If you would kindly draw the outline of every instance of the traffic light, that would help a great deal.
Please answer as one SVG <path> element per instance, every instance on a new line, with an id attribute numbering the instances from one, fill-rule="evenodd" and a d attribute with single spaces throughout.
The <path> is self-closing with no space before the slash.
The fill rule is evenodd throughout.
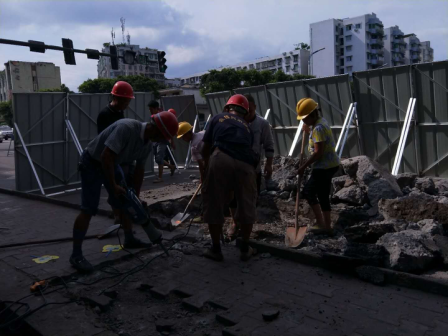
<path id="1" fill-rule="evenodd" d="M 71 39 L 63 38 L 62 39 L 62 45 L 64 48 L 68 48 L 72 49 L 72 51 L 71 51 L 64 50 L 63 52 L 66 65 L 67 64 L 72 65 L 76 65 L 75 56 L 73 49 L 73 43 Z"/>
<path id="2" fill-rule="evenodd" d="M 158 56 L 159 70 L 161 73 L 165 73 L 167 68 L 167 66 L 165 64 L 167 60 L 163 57 L 167 54 L 163 51 L 158 51 Z"/>
<path id="3" fill-rule="evenodd" d="M 28 42 L 30 45 L 30 51 L 33 52 L 45 53 L 46 49 L 45 44 L 44 42 L 38 41 L 29 40 Z"/>
<path id="4" fill-rule="evenodd" d="M 126 64 L 133 65 L 135 63 L 136 53 L 136 52 L 130 50 L 126 50 L 125 52 L 124 59 L 124 63 Z"/>
<path id="5" fill-rule="evenodd" d="M 114 45 L 109 47 L 111 56 L 111 68 L 114 70 L 118 70 L 119 68 L 119 62 L 118 58 L 117 47 Z"/>

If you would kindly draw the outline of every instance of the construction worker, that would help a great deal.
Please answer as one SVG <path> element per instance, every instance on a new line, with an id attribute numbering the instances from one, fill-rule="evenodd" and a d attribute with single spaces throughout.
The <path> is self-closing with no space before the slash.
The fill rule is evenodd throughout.
<path id="1" fill-rule="evenodd" d="M 202 155 L 202 151 L 204 143 L 202 140 L 206 131 L 201 131 L 197 133 L 193 133 L 193 128 L 191 124 L 187 122 L 179 122 L 179 128 L 177 138 L 189 143 L 191 142 L 191 155 L 193 159 L 198 163 L 200 172 L 201 182 L 204 181 L 205 171 L 205 166 L 204 161 Z"/>
<path id="2" fill-rule="evenodd" d="M 111 90 L 112 100 L 99 114 L 97 118 L 97 129 L 99 134 L 105 129 L 117 121 L 124 118 L 124 111 L 129 105 L 132 99 L 134 99 L 133 89 L 131 85 L 124 81 L 117 81 Z M 120 165 L 126 177 L 128 185 L 132 182 L 132 175 L 135 168 L 134 163 L 127 163 Z M 121 213 L 119 209 L 113 209 L 113 212 L 115 220 L 115 224 L 121 224 Z"/>
<path id="3" fill-rule="evenodd" d="M 82 190 L 81 197 L 81 212 L 75 220 L 73 232 L 73 251 L 69 261 L 79 272 L 89 272 L 93 270 L 93 266 L 85 259 L 82 253 L 82 243 L 88 229 L 91 218 L 97 213 L 101 191 L 101 186 L 104 185 L 109 195 L 108 202 L 114 209 L 122 209 L 120 198 L 126 191 L 123 187 L 124 174 L 120 166 L 121 163 L 137 161 L 133 185 L 138 197 L 143 179 L 145 162 L 152 149 L 152 141 L 158 141 L 171 138 L 177 134 L 178 126 L 177 118 L 171 112 L 162 112 L 153 116 L 150 122 L 144 123 L 129 119 L 121 119 L 107 128 L 88 144 L 81 156 L 79 166 Z M 121 216 L 123 220 L 122 225 L 125 233 L 124 248 L 138 248 L 150 246 L 142 242 L 133 236 L 132 225 L 128 216 L 123 212 Z M 143 226 L 148 235 L 149 231 Z"/>
<path id="4" fill-rule="evenodd" d="M 272 169 L 274 153 L 274 143 L 270 125 L 268 121 L 256 114 L 256 106 L 254 98 L 249 94 L 243 95 L 246 97 L 249 103 L 249 113 L 247 117 L 248 122 L 254 136 L 253 149 L 255 152 L 261 154 L 263 148 L 266 159 L 266 162 L 264 168 L 264 176 L 267 181 L 271 178 L 273 169 Z M 227 234 L 231 241 L 237 238 L 237 235 L 240 225 L 233 219 L 232 225 L 229 228 Z M 257 192 L 260 193 L 262 174 L 261 161 L 257 167 L 256 171 L 257 175 L 256 179 L 257 183 Z M 236 198 L 230 203 L 230 210 L 233 218 L 236 207 Z"/>
<path id="5" fill-rule="evenodd" d="M 304 136 L 309 133 L 309 139 L 308 150 L 311 155 L 308 160 L 299 167 L 298 174 L 303 175 L 307 167 L 312 167 L 311 175 L 304 187 L 302 193 L 302 197 L 307 200 L 313 211 L 316 219 L 316 225 L 310 228 L 310 232 L 332 234 L 330 196 L 332 177 L 339 170 L 340 160 L 335 150 L 335 143 L 331 129 L 326 121 L 320 114 L 320 109 L 316 101 L 310 98 L 303 98 L 297 104 L 296 108 L 297 116 L 297 120 L 302 120 L 304 124 L 303 126 Z"/>
<path id="6" fill-rule="evenodd" d="M 166 155 L 168 146 L 169 146 L 172 139 L 162 140 L 153 144 L 154 153 L 155 161 L 158 166 L 158 178 L 152 182 L 157 183 L 163 182 L 163 175 L 164 165 L 166 165 L 170 168 L 171 172 L 171 176 L 173 176 L 175 171 L 176 167 L 175 165 L 170 163 L 165 160 Z M 148 105 L 151 115 L 154 115 L 159 112 L 159 103 L 153 99 Z M 176 113 L 172 108 L 170 112 L 176 116 Z M 173 150 L 175 147 L 173 144 Z"/>
<path id="7" fill-rule="evenodd" d="M 257 197 L 256 174 L 256 168 L 259 162 L 259 156 L 253 150 L 253 135 L 248 124 L 249 102 L 243 95 L 238 94 L 231 97 L 226 104 L 224 112 L 213 117 L 208 126 L 203 138 L 203 156 L 206 166 L 206 173 L 202 188 L 204 215 L 204 220 L 208 225 L 212 241 L 212 247 L 203 252 L 205 257 L 218 261 L 223 260 L 220 244 L 220 239 L 225 218 L 223 214 L 234 196 L 237 201 L 237 207 L 235 213 L 235 220 L 241 224 L 242 237 L 241 252 L 241 260 L 246 261 L 256 252 L 249 245 L 249 239 L 256 216 L 256 201 Z"/>

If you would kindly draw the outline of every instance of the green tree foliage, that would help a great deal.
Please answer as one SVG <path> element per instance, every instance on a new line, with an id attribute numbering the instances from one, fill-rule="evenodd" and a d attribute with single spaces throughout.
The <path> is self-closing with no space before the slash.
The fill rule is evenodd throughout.
<path id="1" fill-rule="evenodd" d="M 0 102 L 0 115 L 5 122 L 11 127 L 13 127 L 13 113 L 11 100 L 6 102 Z"/>
<path id="2" fill-rule="evenodd" d="M 42 89 L 38 91 L 41 92 L 60 92 L 71 93 L 75 93 L 69 89 L 65 84 L 62 84 L 60 88 L 46 89 Z"/>
<path id="3" fill-rule="evenodd" d="M 232 90 L 243 87 L 257 86 L 266 84 L 296 80 L 315 78 L 315 76 L 301 75 L 297 74 L 291 75 L 286 74 L 282 71 L 278 71 L 274 73 L 268 70 L 258 71 L 254 69 L 250 70 L 237 70 L 229 68 L 225 68 L 220 71 L 216 70 L 211 70 L 208 74 L 204 74 L 201 79 L 201 84 L 200 91 L 203 96 L 209 93 Z"/>
<path id="4" fill-rule="evenodd" d="M 89 79 L 82 83 L 79 87 L 79 92 L 84 93 L 110 93 L 112 89 L 114 84 L 118 81 L 125 81 L 129 83 L 133 88 L 134 92 L 153 92 L 156 98 L 160 97 L 159 96 L 158 90 L 165 88 L 159 84 L 156 80 L 144 76 L 136 75 L 132 76 L 120 76 L 116 79 L 99 78 L 97 79 Z"/>
<path id="5" fill-rule="evenodd" d="M 310 50 L 310 46 L 307 44 L 302 42 L 294 45 L 295 46 L 295 50 Z"/>

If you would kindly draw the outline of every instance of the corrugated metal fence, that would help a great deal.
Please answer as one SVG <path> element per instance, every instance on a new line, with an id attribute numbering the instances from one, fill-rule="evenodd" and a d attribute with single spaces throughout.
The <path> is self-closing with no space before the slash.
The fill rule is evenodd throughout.
<path id="1" fill-rule="evenodd" d="M 355 96 L 357 102 L 360 133 L 364 140 L 363 153 L 368 156 L 373 158 L 390 170 L 392 170 L 410 98 L 416 98 L 415 109 L 411 123 L 408 136 L 404 145 L 403 157 L 398 172 L 411 172 L 434 176 L 448 177 L 448 112 L 448 61 L 420 64 L 353 73 Z"/>
<path id="2" fill-rule="evenodd" d="M 288 155 L 296 134 L 298 125 L 295 109 L 297 102 L 303 97 L 312 97 L 320 104 L 324 118 L 328 121 L 333 130 L 335 137 L 339 136 L 345 117 L 352 102 L 352 98 L 348 75 L 306 80 L 292 81 L 238 89 L 232 90 L 236 93 L 244 94 L 249 93 L 254 97 L 257 107 L 257 112 L 264 118 L 269 109 L 268 120 L 271 124 L 276 148 L 276 153 L 282 155 Z M 218 93 L 207 94 L 206 98 L 212 114 L 216 114 L 222 111 L 227 99 L 231 94 L 230 90 Z M 356 128 L 352 127 L 349 132 L 348 140 L 344 148 L 343 156 L 347 157 L 360 155 L 360 147 L 356 133 Z M 297 154 L 300 149 L 297 145 L 293 154 Z"/>
<path id="3" fill-rule="evenodd" d="M 96 120 L 99 113 L 109 102 L 110 94 L 77 94 L 55 93 L 13 93 L 13 106 L 16 137 L 15 146 L 15 166 L 16 190 L 29 192 L 33 191 L 54 192 L 78 186 L 80 180 L 77 169 L 79 158 L 79 153 L 97 134 Z M 132 118 L 142 121 L 148 121 L 150 116 L 146 106 L 153 97 L 152 93 L 137 93 L 125 113 L 126 118 Z M 146 174 L 154 171 L 152 155 L 146 165 Z M 71 131 L 75 134 L 76 138 L 75 142 Z"/>

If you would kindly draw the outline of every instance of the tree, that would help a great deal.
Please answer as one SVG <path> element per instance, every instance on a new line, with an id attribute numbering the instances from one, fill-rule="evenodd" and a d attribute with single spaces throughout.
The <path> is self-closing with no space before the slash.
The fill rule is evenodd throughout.
<path id="1" fill-rule="evenodd" d="M 211 70 L 208 74 L 204 74 L 201 79 L 200 91 L 202 96 L 209 93 L 224 91 L 229 91 L 237 88 L 264 85 L 269 83 L 273 83 L 304 79 L 315 78 L 314 76 L 302 75 L 296 74 L 292 76 L 287 74 L 280 70 L 274 73 L 268 70 L 258 71 L 254 69 L 248 70 L 237 70 L 230 68 L 225 68 L 220 71 L 216 70 Z"/>
<path id="2" fill-rule="evenodd" d="M 38 91 L 41 92 L 60 92 L 71 93 L 75 93 L 69 89 L 65 84 L 62 84 L 60 88 L 48 89 L 42 89 Z"/>
<path id="3" fill-rule="evenodd" d="M 0 115 L 4 120 L 10 127 L 13 127 L 13 116 L 12 105 L 11 101 L 7 101 L 5 102 L 0 102 Z"/>
<path id="4" fill-rule="evenodd" d="M 295 50 L 310 50 L 310 46 L 307 44 L 302 42 L 298 44 L 293 45 L 295 46 Z"/>
<path id="5" fill-rule="evenodd" d="M 134 75 L 132 76 L 120 76 L 116 79 L 103 78 L 93 79 L 89 79 L 83 82 L 78 88 L 79 92 L 84 93 L 110 93 L 114 85 L 118 81 L 125 81 L 129 83 L 133 88 L 134 92 L 153 92 L 156 98 L 160 97 L 159 96 L 158 90 L 165 88 L 156 81 L 156 80 L 139 75 Z"/>

